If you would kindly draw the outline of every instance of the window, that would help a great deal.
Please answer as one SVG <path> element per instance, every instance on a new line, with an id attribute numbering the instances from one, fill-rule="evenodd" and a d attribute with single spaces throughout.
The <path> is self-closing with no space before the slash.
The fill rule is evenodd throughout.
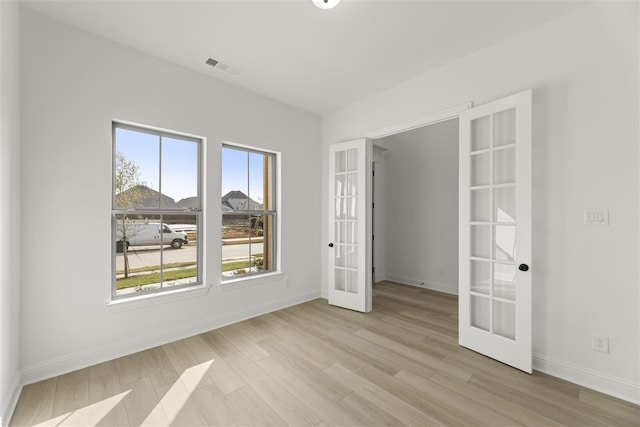
<path id="1" fill-rule="evenodd" d="M 276 154 L 246 147 L 224 144 L 222 150 L 222 271 L 223 280 L 245 276 L 258 275 L 277 270 L 276 253 L 277 198 L 276 191 Z"/>
<path id="2" fill-rule="evenodd" d="M 158 292 L 202 283 L 200 226 L 202 222 L 201 195 L 201 165 L 202 139 L 113 122 L 113 192 L 112 209 L 113 281 L 112 297 L 117 298 L 138 295 L 142 292 Z"/>

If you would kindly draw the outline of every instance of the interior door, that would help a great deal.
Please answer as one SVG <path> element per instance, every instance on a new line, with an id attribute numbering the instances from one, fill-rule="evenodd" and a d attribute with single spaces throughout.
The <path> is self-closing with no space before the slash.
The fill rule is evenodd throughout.
<path id="1" fill-rule="evenodd" d="M 532 310 L 531 239 L 531 94 L 529 90 L 460 113 L 459 265 L 459 344 L 527 372 L 532 373 L 531 316 Z"/>
<path id="2" fill-rule="evenodd" d="M 370 312 L 372 307 L 371 286 L 372 269 L 371 252 L 371 222 L 368 217 L 371 213 L 370 193 L 371 183 L 371 144 L 366 138 L 332 145 L 329 150 L 329 191 L 328 282 L 328 300 L 330 304 L 362 312 Z"/>

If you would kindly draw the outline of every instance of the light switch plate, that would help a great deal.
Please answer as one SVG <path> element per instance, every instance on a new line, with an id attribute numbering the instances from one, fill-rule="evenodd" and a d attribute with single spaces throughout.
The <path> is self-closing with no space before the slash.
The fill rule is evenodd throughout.
<path id="1" fill-rule="evenodd" d="M 593 209 L 588 209 L 584 211 L 584 225 L 590 225 L 609 226 L 609 210 L 605 208 L 597 208 Z"/>

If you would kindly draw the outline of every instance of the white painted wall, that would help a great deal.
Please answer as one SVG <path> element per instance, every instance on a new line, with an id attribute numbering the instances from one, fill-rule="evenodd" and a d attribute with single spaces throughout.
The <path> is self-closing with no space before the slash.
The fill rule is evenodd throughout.
<path id="1" fill-rule="evenodd" d="M 458 120 L 450 120 L 384 138 L 384 143 L 388 150 L 385 154 L 385 211 L 386 251 L 385 270 L 387 279 L 413 285 L 424 283 L 423 287 L 453 294 L 458 294 Z"/>
<path id="2" fill-rule="evenodd" d="M 0 247 L 0 426 L 7 425 L 20 389 L 21 374 L 20 367 L 20 286 L 21 242 L 20 229 L 21 225 L 20 164 L 20 78 L 19 68 L 20 57 L 19 34 L 20 30 L 19 7 L 16 1 L 1 1 L 0 6 L 0 228 L 5 236 Z"/>
<path id="3" fill-rule="evenodd" d="M 319 270 L 319 209 L 320 165 L 312 160 L 320 155 L 320 118 L 300 111 L 70 27 L 23 9 L 22 29 L 23 151 L 23 248 L 22 359 L 26 383 L 213 328 L 320 295 Z M 206 137 L 205 222 L 205 281 L 212 286 L 207 295 L 117 312 L 108 310 L 111 282 L 111 119 L 125 120 L 200 135 Z M 264 281 L 260 285 L 221 290 L 217 287 L 220 275 L 220 149 L 223 140 L 282 152 L 282 277 Z"/>
<path id="4" fill-rule="evenodd" d="M 387 279 L 386 263 L 386 253 L 387 249 L 385 224 L 386 220 L 386 180 L 385 149 L 383 145 L 383 141 L 379 139 L 373 147 L 373 159 L 375 172 L 374 181 L 373 195 L 375 207 L 374 214 L 374 222 L 373 233 L 375 237 L 373 241 L 374 248 L 373 265 L 375 269 L 375 281 L 379 282 Z"/>
<path id="5" fill-rule="evenodd" d="M 479 104 L 529 88 L 533 88 L 533 168 L 533 224 L 534 368 L 640 403 L 639 370 L 640 351 L 639 236 L 639 59 L 638 2 L 598 2 L 393 88 L 362 100 L 323 118 L 323 176 L 327 175 L 327 147 L 331 143 L 364 135 L 369 131 L 470 101 Z M 610 210 L 610 227 L 583 226 L 583 210 L 600 206 Z M 610 336 L 610 354 L 590 350 L 593 333 Z M 323 252 L 322 272 L 323 296 L 326 292 L 326 256 Z M 327 189 L 323 179 L 322 199 L 326 201 Z M 323 222 L 323 236 L 326 232 L 326 216 Z"/>

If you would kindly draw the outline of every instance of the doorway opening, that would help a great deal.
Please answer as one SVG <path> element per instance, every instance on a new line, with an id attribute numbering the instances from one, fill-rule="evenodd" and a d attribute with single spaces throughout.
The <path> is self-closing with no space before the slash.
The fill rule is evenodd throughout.
<path id="1" fill-rule="evenodd" d="M 458 239 L 459 121 L 457 117 L 382 137 L 373 140 L 373 168 L 374 172 L 372 190 L 373 210 L 372 221 L 373 225 L 372 256 L 375 283 L 386 280 L 457 295 L 458 291 Z"/>

